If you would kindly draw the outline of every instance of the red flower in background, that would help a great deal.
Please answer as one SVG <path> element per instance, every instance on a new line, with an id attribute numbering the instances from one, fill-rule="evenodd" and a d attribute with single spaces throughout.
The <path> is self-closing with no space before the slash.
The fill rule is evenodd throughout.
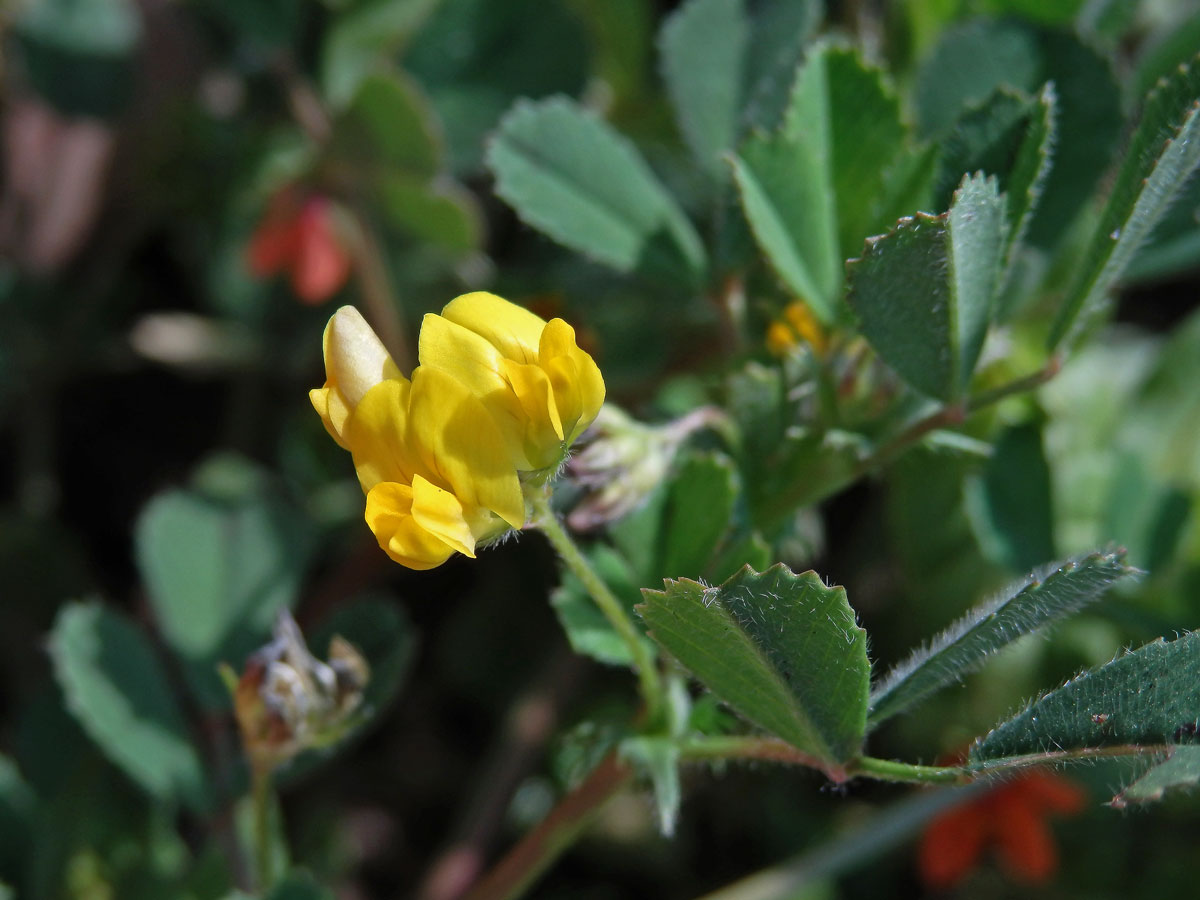
<path id="1" fill-rule="evenodd" d="M 1002 783 L 978 797 L 935 818 L 925 830 L 919 849 L 919 872 L 926 885 L 936 889 L 950 888 L 962 881 L 976 867 L 986 847 L 994 847 L 1004 868 L 1013 879 L 1029 885 L 1047 883 L 1058 867 L 1057 847 L 1046 820 L 1053 814 L 1066 815 L 1079 813 L 1086 799 L 1086 793 L 1069 779 L 1050 773 L 1034 771 Z"/>
<path id="2" fill-rule="evenodd" d="M 350 256 L 340 241 L 333 220 L 333 204 L 327 197 L 313 196 L 300 201 L 291 191 L 283 191 L 272 200 L 265 215 L 251 237 L 248 252 L 248 266 L 255 276 L 268 277 L 283 272 L 289 273 L 293 290 L 302 302 L 317 305 L 329 299 L 344 285 L 350 271 Z"/>

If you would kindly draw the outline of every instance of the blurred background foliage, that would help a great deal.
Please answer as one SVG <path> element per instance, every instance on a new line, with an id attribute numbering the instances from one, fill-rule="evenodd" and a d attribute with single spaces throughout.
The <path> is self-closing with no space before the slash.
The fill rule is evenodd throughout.
<path id="1" fill-rule="evenodd" d="M 345 455 L 328 439 L 304 394 L 322 381 L 320 332 L 337 303 L 358 303 L 407 369 L 420 317 L 467 290 L 486 289 L 572 323 L 605 372 L 610 398 L 648 422 L 725 402 L 742 430 L 741 469 L 722 456 L 691 455 L 653 500 L 592 549 L 606 577 L 628 597 L 666 575 L 718 575 L 779 559 L 845 586 L 881 669 L 983 597 L 1046 562 L 1118 542 L 1147 574 L 1057 630 L 1053 640 L 1027 639 L 872 738 L 873 755 L 926 761 L 960 748 L 1035 693 L 1130 646 L 1200 624 L 1200 179 L 1192 177 L 1127 265 L 1115 304 L 1089 317 L 1055 378 L 937 433 L 863 477 L 861 450 L 926 402 L 904 386 L 907 361 L 848 338 L 841 263 L 903 214 L 945 211 L 963 172 L 981 169 L 1006 181 L 1045 81 L 1055 83 L 1054 163 L 1025 232 L 974 380 L 986 388 L 1037 368 L 1146 92 L 1200 50 L 1200 7 L 1188 0 L 787 0 L 681 4 L 631 0 L 25 0 L 1 10 L 3 142 L 0 224 L 0 893 L 27 898 L 224 898 L 249 884 L 247 774 L 218 663 L 240 667 L 290 607 L 322 660 L 335 631 L 364 652 L 373 676 L 348 740 L 297 758 L 279 777 L 289 873 L 271 897 L 439 897 L 430 866 L 458 846 L 471 872 L 536 822 L 634 712 L 630 677 L 574 655 L 590 625 L 536 534 L 426 574 L 391 566 L 361 522 L 361 494 Z M 646 791 L 624 793 L 535 891 L 536 897 L 693 897 L 849 832 L 906 790 L 863 783 L 828 792 L 814 773 L 760 765 L 684 770 L 684 808 L 674 838 L 662 838 Z M 968 896 L 1174 896 L 1193 882 L 1200 806 L 1186 795 L 1129 815 L 1101 807 L 1127 774 L 1099 765 L 1071 773 L 1090 793 L 1083 813 L 1057 827 L 1062 864 L 1052 884 L 1020 889 L 987 864 L 961 890 Z M 779 215 L 773 165 L 793 73 L 820 35 L 831 93 L 864 82 L 861 181 L 837 182 Z M 772 458 L 790 423 L 771 420 L 822 361 L 840 365 L 839 437 Z M 921 895 L 912 838 L 871 863 L 815 879 L 805 898 Z M 799 294 L 821 320 L 778 358 L 767 350 L 767 331 Z M 754 527 L 671 545 L 663 528 L 713 513 Z M 596 194 L 561 197 L 545 186 L 546 171 L 585 173 Z M 734 727 L 717 704 L 698 699 L 691 716 L 710 732 Z M 619 228 L 594 217 L 597 196 L 629 213 Z M 815 212 L 837 200 L 841 233 L 826 234 Z M 613 656 L 602 628 L 584 653 Z M 728 20 L 706 38 L 699 10 Z M 945 400 L 962 386 L 912 384 Z M 830 267 L 808 248 L 828 241 Z"/>

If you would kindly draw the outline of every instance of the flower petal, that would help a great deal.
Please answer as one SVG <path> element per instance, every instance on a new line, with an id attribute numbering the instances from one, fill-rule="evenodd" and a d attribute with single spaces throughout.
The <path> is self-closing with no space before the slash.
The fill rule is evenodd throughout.
<path id="1" fill-rule="evenodd" d="M 351 306 L 343 306 L 331 317 L 325 329 L 323 343 L 327 380 L 322 388 L 310 391 L 310 399 L 329 432 L 341 446 L 348 448 L 345 437 L 346 420 L 371 387 L 383 380 L 403 378 L 384 346 L 357 309 Z"/>
<path id="2" fill-rule="evenodd" d="M 442 310 L 442 317 L 483 337 L 504 356 L 522 363 L 536 363 L 541 334 L 547 322 L 535 314 L 496 295 L 486 292 L 474 292 L 457 297 Z"/>
<path id="3" fill-rule="evenodd" d="M 1016 879 L 1027 884 L 1043 884 L 1050 880 L 1057 867 L 1058 855 L 1054 839 L 1042 814 L 1027 803 L 1026 798 L 1014 791 L 995 797 L 993 830 L 997 851 L 1007 871 Z"/>
<path id="4" fill-rule="evenodd" d="M 416 523 L 426 531 L 436 536 L 455 550 L 474 559 L 475 538 L 464 516 L 463 506 L 455 495 L 431 483 L 418 474 L 413 477 L 412 488 L 411 514 Z"/>
<path id="5" fill-rule="evenodd" d="M 918 865 L 922 880 L 928 886 L 935 889 L 946 889 L 958 884 L 975 866 L 982 852 L 987 831 L 986 811 L 977 804 L 968 804 L 936 817 L 925 830 L 919 848 Z"/>
<path id="6" fill-rule="evenodd" d="M 418 453 L 424 475 L 432 482 L 452 491 L 466 506 L 475 505 L 493 511 L 514 528 L 523 527 L 525 517 L 524 499 L 508 444 L 484 402 L 453 376 L 439 369 L 420 366 L 413 374 L 407 434 L 409 447 Z"/>
<path id="7" fill-rule="evenodd" d="M 554 381 L 559 375 L 551 370 L 550 361 L 558 359 L 569 360 L 574 373 L 572 391 L 578 391 L 579 411 L 572 427 L 568 428 L 567 441 L 572 441 L 588 427 L 595 418 L 604 402 L 606 391 L 603 378 L 598 367 L 591 356 L 578 347 L 574 329 L 562 319 L 555 318 L 548 323 L 541 337 L 539 345 L 539 359 Z M 565 403 L 561 403 L 559 409 L 565 424 L 569 417 L 564 410 Z M 556 382 L 556 396 L 561 389 Z"/>
<path id="8" fill-rule="evenodd" d="M 395 561 L 409 568 L 420 570 L 433 568 L 445 562 L 455 549 L 438 536 L 423 528 L 412 515 L 413 490 L 409 485 L 393 482 L 380 482 L 367 494 L 364 518 L 379 542 L 380 547 Z"/>
<path id="9" fill-rule="evenodd" d="M 351 451 L 358 476 L 364 492 L 368 492 L 381 482 L 398 482 L 409 484 L 421 465 L 417 455 L 407 440 L 412 385 L 405 379 L 387 379 L 369 390 L 346 421 L 344 433 L 346 444 Z"/>
<path id="10" fill-rule="evenodd" d="M 536 365 L 522 364 L 504 359 L 502 370 L 521 408 L 525 424 L 524 448 L 534 468 L 540 468 L 556 463 L 561 455 L 561 444 L 564 439 L 563 423 L 560 417 L 551 380 L 543 369 Z M 542 457 L 554 457 L 548 461 L 538 462 Z"/>

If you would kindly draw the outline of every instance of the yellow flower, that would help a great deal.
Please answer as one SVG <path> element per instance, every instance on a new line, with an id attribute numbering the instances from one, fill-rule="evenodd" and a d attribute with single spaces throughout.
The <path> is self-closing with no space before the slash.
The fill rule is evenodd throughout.
<path id="1" fill-rule="evenodd" d="M 577 346 L 574 329 L 559 317 L 547 322 L 534 314 L 486 291 L 461 295 L 446 306 L 440 315 L 430 314 L 424 318 L 419 341 L 420 368 L 442 371 L 469 389 L 491 411 L 501 431 L 512 466 L 525 472 L 559 466 L 569 447 L 596 417 L 605 398 L 605 387 L 600 371 L 591 357 Z"/>
<path id="2" fill-rule="evenodd" d="M 335 439 L 350 451 L 366 498 L 365 519 L 389 557 L 412 569 L 428 569 L 441 564 L 455 552 L 474 557 L 477 544 L 524 524 L 524 500 L 517 474 L 509 459 L 503 437 L 489 410 L 468 388 L 442 371 L 419 367 L 410 381 L 399 374 L 386 351 L 357 311 L 347 307 L 337 311 L 326 330 L 325 353 L 327 376 L 325 387 L 309 392 L 314 406 Z"/>
<path id="3" fill-rule="evenodd" d="M 783 311 L 782 317 L 771 322 L 768 327 L 766 335 L 766 344 L 769 351 L 777 357 L 784 357 L 800 347 L 807 345 L 817 354 L 823 353 L 826 345 L 826 337 L 819 323 L 808 306 L 803 301 L 797 300 L 788 304 Z"/>

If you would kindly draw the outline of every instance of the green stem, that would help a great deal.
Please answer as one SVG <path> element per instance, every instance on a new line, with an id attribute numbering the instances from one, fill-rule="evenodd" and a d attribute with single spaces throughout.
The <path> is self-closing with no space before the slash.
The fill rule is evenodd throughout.
<path id="1" fill-rule="evenodd" d="M 851 776 L 862 776 L 884 781 L 929 784 L 964 784 L 972 780 L 968 772 L 958 767 L 925 766 L 863 756 L 852 762 L 847 768 L 847 773 Z"/>
<path id="2" fill-rule="evenodd" d="M 648 723 L 656 722 L 662 707 L 663 688 L 655 660 L 648 651 L 644 640 L 626 611 L 624 606 L 590 564 L 566 531 L 550 504 L 549 487 L 543 485 L 530 487 L 525 493 L 533 509 L 532 525 L 543 532 L 564 563 L 583 585 L 597 606 L 628 647 L 638 676 L 646 709 Z"/>
<path id="3" fill-rule="evenodd" d="M 268 766 L 252 765 L 252 796 L 254 820 L 254 833 L 257 883 L 259 890 L 264 893 L 273 888 L 274 874 L 273 855 L 271 843 L 270 815 L 271 801 L 271 770 Z"/>

